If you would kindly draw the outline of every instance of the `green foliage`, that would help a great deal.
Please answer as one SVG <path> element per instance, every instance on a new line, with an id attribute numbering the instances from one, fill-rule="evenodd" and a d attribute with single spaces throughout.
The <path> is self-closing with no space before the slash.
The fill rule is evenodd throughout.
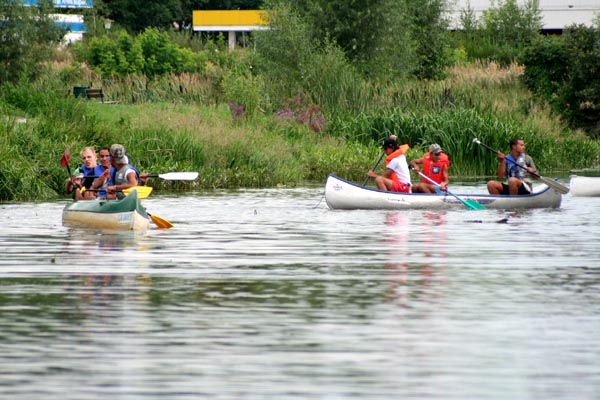
<path id="1" fill-rule="evenodd" d="M 392 134 L 397 135 L 399 142 L 408 144 L 415 150 L 414 157 L 420 156 L 431 143 L 439 143 L 450 157 L 453 164 L 451 174 L 461 176 L 467 176 L 491 174 L 495 167 L 495 158 L 478 148 L 472 141 L 475 137 L 487 144 L 498 149 L 505 149 L 512 137 L 521 137 L 525 139 L 529 153 L 535 158 L 538 165 L 543 169 L 566 168 L 596 159 L 594 152 L 600 149 L 599 144 L 569 137 L 553 137 L 531 128 L 512 118 L 505 118 L 489 113 L 480 113 L 474 110 L 462 109 L 438 111 L 421 110 L 417 112 L 410 112 L 400 109 L 391 110 L 373 110 L 356 115 L 352 120 L 335 119 L 330 122 L 329 132 L 373 146 L 380 145 L 383 139 Z"/>
<path id="2" fill-rule="evenodd" d="M 325 39 L 321 47 L 312 40 L 309 27 L 296 12 L 284 3 L 273 3 L 271 7 L 282 6 L 270 15 L 269 23 L 273 29 L 261 32 L 257 36 L 257 55 L 253 64 L 255 70 L 265 78 L 265 91 L 268 97 L 273 99 L 273 112 L 279 107 L 281 99 L 290 98 L 299 94 L 309 102 L 319 105 L 328 112 L 341 109 L 350 111 L 363 108 L 368 99 L 365 95 L 365 80 L 347 61 L 344 52 L 333 42 Z"/>
<path id="3" fill-rule="evenodd" d="M 341 48 L 345 57 L 363 75 L 376 80 L 388 80 L 408 76 L 413 68 L 415 57 L 410 37 L 410 25 L 403 3 L 395 0 L 361 0 L 349 2 L 344 0 L 310 0 L 294 3 L 296 10 L 309 27 L 308 32 L 312 41 L 322 46 L 334 43 Z"/>
<path id="4" fill-rule="evenodd" d="M 87 108 L 86 103 L 71 96 L 65 88 L 65 82 L 61 80 L 60 75 L 50 70 L 38 80 L 23 79 L 14 84 L 3 84 L 0 93 L 0 108 L 2 115 L 19 116 L 3 119 L 0 125 L 0 191 L 0 200 L 46 199 L 55 197 L 63 191 L 64 180 L 69 176 L 60 166 L 61 155 L 67 146 L 72 147 L 74 152 L 88 145 L 104 145 L 105 133 L 102 124 L 98 124 L 95 116 Z M 18 124 L 17 120 L 25 121 Z"/>
<path id="5" fill-rule="evenodd" d="M 188 49 L 175 46 L 166 32 L 160 32 L 154 28 L 149 28 L 134 38 L 124 31 L 120 32 L 116 40 L 109 36 L 97 36 L 92 38 L 87 45 L 83 44 L 76 47 L 76 53 L 82 61 L 86 62 L 101 73 L 103 77 L 122 76 L 129 74 L 144 74 L 150 77 L 163 76 L 170 73 L 199 72 L 203 70 L 205 55 L 201 53 L 196 53 Z"/>
<path id="6" fill-rule="evenodd" d="M 542 36 L 533 42 L 531 46 L 527 48 L 520 60 L 525 67 L 523 78 L 525 85 L 544 99 L 553 104 L 552 98 L 566 77 L 568 60 L 567 51 L 564 44 L 564 39 L 558 36 Z"/>
<path id="7" fill-rule="evenodd" d="M 105 0 L 106 5 L 110 12 L 109 17 L 116 21 L 128 31 L 135 34 L 145 31 L 148 27 L 152 27 L 163 30 L 172 27 L 173 21 L 178 21 L 182 19 L 182 5 L 180 0 L 113 0 L 111 1 Z"/>
<path id="8" fill-rule="evenodd" d="M 60 42 L 65 32 L 62 28 L 57 26 L 49 15 L 53 11 L 51 2 L 40 1 L 39 6 L 23 7 L 19 1 L 3 0 L 0 3 L 1 28 L 0 41 L 0 84 L 7 82 L 14 82 L 23 76 L 28 79 L 32 79 L 39 75 L 43 68 L 43 62 L 47 61 L 53 53 L 55 45 Z"/>
<path id="9" fill-rule="evenodd" d="M 424 0 L 417 2 L 409 0 L 405 0 L 406 15 L 410 23 L 410 37 L 414 42 L 413 46 L 416 53 L 416 64 L 413 70 L 413 74 L 421 79 L 440 79 L 444 77 L 444 68 L 448 65 L 447 52 L 448 43 L 447 22 L 442 18 L 446 4 L 446 0 Z"/>
<path id="10" fill-rule="evenodd" d="M 308 24 L 295 12 L 291 8 L 287 2 L 283 1 L 272 0 L 267 2 L 267 6 L 272 12 L 268 14 L 269 30 L 257 32 L 257 55 L 254 65 L 258 73 L 263 73 L 275 92 L 279 91 L 282 97 L 290 97 L 294 95 L 297 89 L 295 82 L 302 86 L 304 68 L 306 64 L 310 63 L 312 57 L 318 50 L 315 42 L 313 42 Z"/>
<path id="11" fill-rule="evenodd" d="M 455 34 L 458 47 L 463 47 L 471 60 L 482 59 L 493 60 L 503 65 L 508 65 L 516 60 L 522 53 L 525 48 L 537 38 L 542 27 L 541 17 L 538 7 L 538 0 L 528 0 L 520 7 L 516 0 L 498 0 L 491 2 L 491 8 L 484 11 L 481 20 L 477 21 L 473 9 L 462 10 L 460 20 L 461 30 Z"/>
<path id="12" fill-rule="evenodd" d="M 261 89 L 262 84 L 261 79 L 253 76 L 249 72 L 246 76 L 229 73 L 224 78 L 222 84 L 225 99 L 226 99 L 232 104 L 243 106 L 244 114 L 250 118 L 254 117 L 258 110 L 260 105 Z"/>
<path id="13" fill-rule="evenodd" d="M 546 38 L 536 41 L 527 50 L 521 60 L 525 66 L 524 83 L 542 99 L 547 100 L 555 112 L 559 115 L 574 128 L 582 128 L 592 137 L 600 137 L 600 29 L 582 26 L 572 26 L 567 28 L 562 36 Z"/>

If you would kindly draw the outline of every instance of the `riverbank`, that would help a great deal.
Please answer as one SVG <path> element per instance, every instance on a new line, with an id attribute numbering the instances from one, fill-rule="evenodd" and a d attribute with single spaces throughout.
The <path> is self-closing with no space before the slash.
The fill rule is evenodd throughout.
<path id="1" fill-rule="evenodd" d="M 515 66 L 501 68 L 493 64 L 475 64 L 451 69 L 446 80 L 437 82 L 399 82 L 380 88 L 370 87 L 370 97 L 379 101 L 358 112 L 351 113 L 340 110 L 320 110 L 317 105 L 300 103 L 284 109 L 259 108 L 251 115 L 246 115 L 231 101 L 209 102 L 199 99 L 193 101 L 166 90 L 158 91 L 153 101 L 130 102 L 126 90 L 116 90 L 119 81 L 105 87 L 105 93 L 118 104 L 106 104 L 65 95 L 64 86 L 71 88 L 76 78 L 66 79 L 64 67 L 36 82 L 22 82 L 12 87 L 3 87 L 0 105 L 3 114 L 9 116 L 0 127 L 0 200 L 49 199 L 64 196 L 62 190 L 67 171 L 59 166 L 61 157 L 67 146 L 72 150 L 71 169 L 76 167 L 79 149 L 91 145 L 99 148 L 115 143 L 122 143 L 136 166 L 143 172 L 198 171 L 201 176 L 195 184 L 154 181 L 151 185 L 164 190 L 188 190 L 222 188 L 297 186 L 307 182 L 322 183 L 329 172 L 356 182 L 361 181 L 380 155 L 380 141 L 392 133 L 398 135 L 400 141 L 410 144 L 409 159 L 420 157 L 432 141 L 439 143 L 452 159 L 451 176 L 455 179 L 493 174 L 496 158 L 471 143 L 474 137 L 496 148 L 507 150 L 509 138 L 522 136 L 540 171 L 596 167 L 600 146 L 580 133 L 567 129 L 541 105 L 536 103 L 519 82 L 520 70 Z M 26 122 L 18 122 L 16 117 L 25 118 Z"/>

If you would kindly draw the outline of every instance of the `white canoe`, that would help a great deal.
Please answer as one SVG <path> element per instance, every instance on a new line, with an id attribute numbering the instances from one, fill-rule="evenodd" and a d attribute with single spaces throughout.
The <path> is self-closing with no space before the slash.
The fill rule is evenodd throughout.
<path id="1" fill-rule="evenodd" d="M 570 191 L 572 196 L 577 197 L 600 197 L 600 177 L 592 177 L 578 176 L 574 175 L 570 177 Z"/>
<path id="2" fill-rule="evenodd" d="M 63 225 L 73 227 L 95 229 L 118 230 L 128 230 L 143 231 L 149 229 L 150 217 L 138 201 L 137 190 L 134 190 L 122 200 L 81 200 L 68 203 L 63 210 Z"/>
<path id="3" fill-rule="evenodd" d="M 388 209 L 392 210 L 413 209 L 465 209 L 465 205 L 453 196 L 448 194 L 395 193 L 362 186 L 342 179 L 333 175 L 329 175 L 325 184 L 325 199 L 330 209 Z M 540 208 L 558 208 L 561 203 L 562 195 L 557 191 L 543 184 L 534 187 L 534 193 L 529 195 L 510 196 L 506 195 L 472 194 L 455 194 L 464 200 L 471 200 L 491 209 L 517 209 Z"/>

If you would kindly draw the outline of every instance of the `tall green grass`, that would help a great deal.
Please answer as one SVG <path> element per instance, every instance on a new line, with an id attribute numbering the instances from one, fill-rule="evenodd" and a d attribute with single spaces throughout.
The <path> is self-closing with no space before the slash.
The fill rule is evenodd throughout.
<path id="1" fill-rule="evenodd" d="M 142 172 L 156 173 L 190 170 L 202 173 L 196 183 L 156 181 L 149 182 L 158 190 L 187 190 L 201 188 L 219 188 L 293 186 L 309 182 L 321 183 L 330 172 L 361 183 L 381 152 L 381 141 L 392 133 L 398 135 L 400 141 L 410 144 L 409 159 L 421 157 L 431 143 L 439 143 L 451 158 L 451 179 L 494 174 L 496 160 L 492 153 L 473 144 L 474 137 L 499 150 L 508 151 L 508 141 L 515 136 L 522 137 L 541 172 L 598 166 L 599 143 L 568 129 L 544 107 L 535 102 L 519 82 L 519 67 L 502 68 L 490 64 L 470 65 L 449 71 L 449 78 L 440 82 L 399 82 L 379 84 L 358 79 L 349 68 L 342 75 L 332 62 L 320 75 L 328 81 L 319 84 L 317 72 L 307 77 L 313 83 L 296 110 L 319 109 L 325 121 L 323 130 L 311 130 L 309 125 L 275 117 L 275 111 L 286 103 L 265 87 L 269 82 L 237 64 L 231 71 L 218 66 L 206 75 L 183 74 L 152 81 L 139 75 L 104 81 L 91 72 L 71 67 L 58 69 L 50 68 L 42 79 L 0 86 L 0 200 L 48 199 L 61 196 L 67 172 L 60 167 L 60 158 L 67 146 L 71 148 L 71 169 L 79 162 L 78 152 L 85 146 L 104 147 L 116 142 L 124 145 L 132 161 Z M 72 97 L 72 87 L 86 85 L 101 86 L 116 104 L 102 104 Z M 234 119 L 228 101 L 247 106 L 250 111 L 244 118 Z M 16 117 L 26 118 L 27 123 L 18 123 Z"/>

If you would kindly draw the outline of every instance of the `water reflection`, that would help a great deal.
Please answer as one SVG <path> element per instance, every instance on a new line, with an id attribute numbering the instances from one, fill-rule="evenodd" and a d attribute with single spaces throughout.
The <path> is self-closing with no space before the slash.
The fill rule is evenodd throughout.
<path id="1" fill-rule="evenodd" d="M 566 197 L 561 210 L 535 210 L 522 213 L 451 211 L 333 211 L 316 207 L 322 190 L 300 188 L 203 193 L 192 196 L 147 199 L 153 211 L 176 223 L 174 230 L 151 230 L 144 234 L 92 232 L 63 228 L 60 222 L 61 205 L 13 205 L 0 208 L 6 224 L 0 235 L 0 368 L 3 372 L 0 390 L 9 399 L 49 398 L 72 399 L 132 398 L 289 399 L 526 399 L 530 393 L 541 393 L 544 399 L 598 399 L 599 331 L 600 266 L 600 203 L 591 198 L 575 203 Z"/>
<path id="2" fill-rule="evenodd" d="M 404 307 L 414 307 L 423 301 L 428 301 L 427 297 L 433 296 L 436 289 L 432 284 L 438 285 L 445 280 L 444 275 L 447 242 L 446 225 L 446 211 L 418 211 L 411 213 L 392 211 L 385 214 L 386 233 L 384 242 L 388 258 L 385 264 L 391 284 L 386 292 L 387 300 Z M 410 219 L 419 218 L 423 223 L 416 225 Z"/>

